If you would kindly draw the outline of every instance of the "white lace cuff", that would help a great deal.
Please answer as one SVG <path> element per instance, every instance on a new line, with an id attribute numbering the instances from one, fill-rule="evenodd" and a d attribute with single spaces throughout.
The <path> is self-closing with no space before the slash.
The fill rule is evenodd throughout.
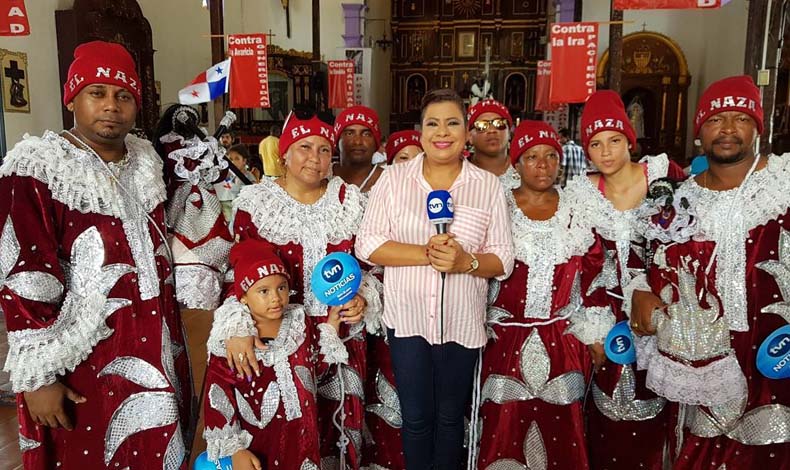
<path id="1" fill-rule="evenodd" d="M 253 321 L 246 307 L 237 300 L 235 296 L 231 296 L 218 308 L 214 312 L 214 318 L 211 330 L 207 344 L 208 352 L 216 356 L 226 357 L 225 340 L 235 337 L 257 336 L 257 331 Z"/>
<path id="2" fill-rule="evenodd" d="M 369 273 L 364 273 L 362 279 L 362 283 L 357 293 L 365 299 L 367 303 L 364 318 L 366 329 L 369 334 L 379 334 L 383 329 L 382 325 L 383 307 L 382 296 L 383 298 L 383 285 L 376 277 Z"/>
<path id="3" fill-rule="evenodd" d="M 222 285 L 223 275 L 210 267 L 202 265 L 177 265 L 175 268 L 176 290 L 176 294 L 178 302 L 190 309 L 215 310 L 219 305 L 223 284 Z"/>
<path id="4" fill-rule="evenodd" d="M 637 370 L 646 370 L 653 355 L 657 353 L 657 339 L 655 335 L 643 336 L 632 335 L 636 354 L 636 364 Z"/>
<path id="5" fill-rule="evenodd" d="M 615 324 L 615 317 L 610 308 L 611 307 L 588 307 L 580 309 L 580 311 L 570 317 L 570 326 L 566 329 L 565 334 L 572 334 L 577 337 L 580 341 L 586 345 L 590 345 L 597 342 L 603 344 L 608 333 Z"/>
<path id="6" fill-rule="evenodd" d="M 4 370 L 9 372 L 13 392 L 18 393 L 35 390 L 55 382 L 58 376 L 73 370 L 86 359 L 98 342 L 111 336 L 114 331 L 105 324 L 106 318 L 117 310 L 131 304 L 130 300 L 110 298 L 96 307 L 95 299 L 83 297 L 73 291 L 68 291 L 59 315 L 53 324 L 47 327 L 38 329 L 28 329 L 8 332 L 9 351 Z M 118 271 L 119 277 L 126 271 Z"/>
<path id="7" fill-rule="evenodd" d="M 655 350 L 655 342 L 651 342 L 655 351 L 648 356 L 646 386 L 657 394 L 671 401 L 691 405 L 701 405 L 709 407 L 724 404 L 731 401 L 741 400 L 745 401 L 748 393 L 746 380 L 734 355 L 730 355 L 702 367 L 693 367 L 674 361 Z"/>
<path id="8" fill-rule="evenodd" d="M 241 429 L 237 421 L 235 424 L 227 424 L 221 428 L 206 428 L 202 434 L 207 444 L 207 455 L 209 460 L 216 461 L 222 458 L 232 456 L 235 452 L 248 448 L 252 440 L 252 435 L 246 431 Z"/>
<path id="9" fill-rule="evenodd" d="M 326 323 L 320 323 L 317 327 L 319 331 L 319 353 L 324 356 L 323 361 L 329 364 L 348 364 L 348 354 L 345 345 L 338 335 L 334 327 Z"/>
<path id="10" fill-rule="evenodd" d="M 622 310 L 628 317 L 630 319 L 631 314 L 632 296 L 635 290 L 645 291 L 650 292 L 651 290 L 647 282 L 647 278 L 645 274 L 640 274 L 632 279 L 627 285 L 623 287 L 623 297 Z"/>

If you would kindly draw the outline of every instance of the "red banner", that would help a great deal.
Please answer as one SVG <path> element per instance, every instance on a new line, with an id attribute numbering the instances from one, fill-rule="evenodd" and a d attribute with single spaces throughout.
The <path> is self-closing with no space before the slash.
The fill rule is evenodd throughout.
<path id="1" fill-rule="evenodd" d="M 598 35 L 598 23 L 588 23 L 556 23 L 551 26 L 551 34 L 550 38 L 551 50 L 550 103 L 554 104 L 569 103 L 583 103 L 596 89 L 596 74 Z"/>
<path id="2" fill-rule="evenodd" d="M 271 108 L 269 93 L 267 48 L 267 38 L 265 34 L 239 34 L 228 36 L 228 54 L 231 58 L 230 87 L 230 108 Z"/>
<path id="3" fill-rule="evenodd" d="M 558 107 L 550 102 L 550 87 L 551 65 L 551 61 L 537 61 L 537 76 L 535 84 L 535 103 L 534 107 L 536 111 L 553 111 Z"/>
<path id="4" fill-rule="evenodd" d="M 329 85 L 329 108 L 343 109 L 355 105 L 355 99 L 354 95 L 355 89 L 355 65 L 353 60 L 342 60 L 338 61 L 328 61 Z"/>
<path id="5" fill-rule="evenodd" d="M 635 10 L 639 9 L 643 10 L 662 9 L 700 9 L 719 8 L 722 4 L 722 0 L 614 0 L 614 9 L 621 10 Z"/>
<path id="6" fill-rule="evenodd" d="M 0 36 L 23 36 L 31 34 L 25 6 L 24 0 L 0 0 Z"/>

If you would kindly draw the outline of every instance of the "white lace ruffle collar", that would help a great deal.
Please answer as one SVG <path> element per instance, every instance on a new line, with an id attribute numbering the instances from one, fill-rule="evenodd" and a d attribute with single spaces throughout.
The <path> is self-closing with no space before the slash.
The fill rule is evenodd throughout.
<path id="1" fill-rule="evenodd" d="M 16 175 L 35 178 L 48 186 L 54 199 L 81 213 L 96 213 L 121 218 L 126 215 L 117 190 L 104 165 L 93 154 L 79 148 L 53 131 L 46 131 L 42 137 L 26 135 L 7 155 L 0 169 L 0 176 Z M 133 185 L 140 203 L 146 212 L 151 212 L 166 199 L 166 191 L 162 176 L 162 161 L 149 142 L 129 134 L 125 140 L 129 163 L 123 167 L 110 163 L 110 167 L 119 168 L 122 183 Z"/>
<path id="2" fill-rule="evenodd" d="M 248 212 L 261 237 L 275 244 L 300 243 L 315 243 L 319 241 L 325 245 L 351 239 L 356 233 L 361 223 L 364 210 L 364 200 L 358 188 L 352 185 L 346 185 L 340 177 L 332 177 L 329 181 L 324 195 L 314 204 L 304 204 L 294 199 L 274 180 L 263 179 L 260 183 L 243 187 L 234 204 L 234 209 Z M 342 187 L 346 188 L 344 199 L 341 203 L 339 194 Z"/>
<path id="3" fill-rule="evenodd" d="M 574 223 L 572 228 L 573 206 L 562 189 L 558 188 L 559 196 L 559 203 L 556 213 L 548 220 L 533 220 L 526 216 L 516 202 L 512 191 L 506 191 L 506 200 L 510 209 L 516 259 L 528 265 L 534 264 L 537 258 L 544 258 L 551 261 L 552 266 L 567 262 L 573 256 L 583 255 L 595 241 L 591 226 L 587 228 Z"/>

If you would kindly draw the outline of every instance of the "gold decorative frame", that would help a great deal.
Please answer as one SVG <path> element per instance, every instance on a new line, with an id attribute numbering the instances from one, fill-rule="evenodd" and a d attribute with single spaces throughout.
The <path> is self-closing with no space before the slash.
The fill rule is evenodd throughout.
<path id="1" fill-rule="evenodd" d="M 2 86 L 3 108 L 5 112 L 31 113 L 27 54 L 23 52 L 16 52 L 0 48 L 0 85 Z M 22 94 L 22 100 L 26 103 L 21 106 L 11 103 L 11 88 L 14 84 L 12 78 L 6 74 L 13 69 L 20 70 L 24 76 L 18 80 L 18 84 L 23 87 Z"/>

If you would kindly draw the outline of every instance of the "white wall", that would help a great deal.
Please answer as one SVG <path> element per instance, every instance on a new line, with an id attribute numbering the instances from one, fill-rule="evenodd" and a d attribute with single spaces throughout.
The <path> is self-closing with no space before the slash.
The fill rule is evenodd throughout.
<path id="1" fill-rule="evenodd" d="M 710 10 L 630 10 L 624 12 L 624 21 L 629 22 L 623 25 L 623 35 L 643 30 L 657 32 L 668 36 L 678 44 L 686 57 L 691 77 L 691 83 L 689 88 L 687 118 L 688 127 L 687 150 L 690 151 L 693 140 L 693 116 L 699 96 L 710 83 L 724 77 L 743 73 L 748 11 L 748 0 L 734 0 L 720 9 Z M 593 21 L 604 22 L 609 21 L 609 10 L 610 0 L 585 0 L 583 8 L 583 21 Z M 609 33 L 609 25 L 600 25 L 599 58 L 608 47 Z"/>
<path id="2" fill-rule="evenodd" d="M 31 109 L 30 113 L 4 113 L 7 145 L 10 149 L 25 133 L 40 134 L 45 129 L 61 130 L 62 126 L 61 109 L 60 105 L 62 85 L 59 78 L 56 34 L 55 27 L 55 10 L 71 8 L 73 0 L 37 0 L 25 2 L 32 35 L 15 37 L 0 37 L 0 48 L 15 51 L 26 52 L 28 61 L 28 81 Z"/>

